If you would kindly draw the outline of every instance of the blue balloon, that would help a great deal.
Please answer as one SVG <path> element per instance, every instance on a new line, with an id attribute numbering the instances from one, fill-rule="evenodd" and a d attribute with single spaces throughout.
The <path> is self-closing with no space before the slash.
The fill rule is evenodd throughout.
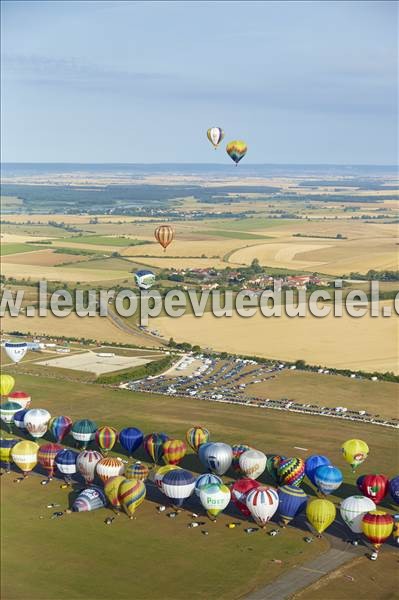
<path id="1" fill-rule="evenodd" d="M 306 475 L 313 485 L 316 485 L 314 478 L 314 474 L 317 468 L 320 466 L 330 465 L 331 464 L 330 460 L 326 457 L 322 455 L 311 455 L 306 459 L 305 464 L 305 473 Z"/>
<path id="2" fill-rule="evenodd" d="M 302 488 L 292 485 L 285 485 L 278 488 L 279 503 L 278 508 L 278 513 L 281 519 L 286 523 L 290 521 L 298 514 L 305 509 L 307 502 L 307 496 Z"/>
<path id="3" fill-rule="evenodd" d="M 389 485 L 390 494 L 394 503 L 399 505 L 399 475 L 390 480 Z"/>
<path id="4" fill-rule="evenodd" d="M 92 487 L 84 489 L 75 500 L 72 506 L 72 512 L 85 512 L 94 510 L 105 507 L 107 503 L 106 497 L 102 489 L 93 485 Z"/>
<path id="5" fill-rule="evenodd" d="M 168 472 L 163 476 L 161 486 L 162 484 L 162 490 L 166 496 L 170 499 L 175 506 L 182 506 L 184 500 L 190 496 L 194 488 L 195 478 L 192 473 L 183 469 L 175 469 Z"/>
<path id="6" fill-rule="evenodd" d="M 75 451 L 68 449 L 64 449 L 57 453 L 55 460 L 55 464 L 58 470 L 64 475 L 69 476 L 75 474 L 77 470 L 76 467 L 76 463 L 79 453 Z"/>
<path id="7" fill-rule="evenodd" d="M 119 434 L 119 441 L 121 445 L 130 455 L 136 450 L 137 450 L 142 443 L 144 438 L 144 434 L 140 429 L 133 427 L 129 427 L 121 430 Z"/>
<path id="8" fill-rule="evenodd" d="M 26 413 L 27 413 L 29 409 L 22 409 L 14 414 L 13 418 L 15 426 L 20 430 L 23 432 L 26 432 L 26 429 L 24 421 L 24 417 Z"/>
<path id="9" fill-rule="evenodd" d="M 206 473 L 199 476 L 198 477 L 195 484 L 195 493 L 198 497 L 200 494 L 200 489 L 206 485 L 215 484 L 219 484 L 219 485 L 223 483 L 222 479 L 218 476 L 211 473 Z"/>
<path id="10" fill-rule="evenodd" d="M 318 489 L 324 494 L 329 494 L 333 492 L 339 488 L 343 480 L 343 476 L 341 471 L 336 467 L 332 465 L 325 465 L 317 468 L 314 474 L 315 482 Z"/>

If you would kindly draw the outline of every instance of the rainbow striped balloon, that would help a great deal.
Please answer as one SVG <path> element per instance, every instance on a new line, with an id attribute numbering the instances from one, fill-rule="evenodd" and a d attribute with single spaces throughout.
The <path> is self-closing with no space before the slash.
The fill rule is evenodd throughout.
<path id="1" fill-rule="evenodd" d="M 163 444 L 169 439 L 167 435 L 163 433 L 152 433 L 145 436 L 143 443 L 144 448 L 147 453 L 152 460 L 157 463 L 163 454 Z"/>
<path id="2" fill-rule="evenodd" d="M 288 458 L 281 461 L 278 467 L 277 472 L 280 484 L 281 485 L 289 485 L 300 486 L 305 475 L 305 465 L 304 461 L 300 458 Z"/>
<path id="3" fill-rule="evenodd" d="M 7 472 L 10 471 L 10 464 L 12 461 L 11 453 L 12 449 L 19 441 L 18 439 L 10 438 L 0 438 L 0 461 L 6 465 Z"/>
<path id="4" fill-rule="evenodd" d="M 184 441 L 175 439 L 166 441 L 163 445 L 163 459 L 166 464 L 170 464 L 175 465 L 179 463 L 186 454 L 187 447 Z"/>
<path id="5" fill-rule="evenodd" d="M 232 445 L 233 459 L 232 457 L 232 467 L 234 471 L 239 472 L 240 470 L 239 461 L 241 454 L 249 450 L 251 450 L 251 447 L 245 444 L 234 444 L 236 445 Z"/>
<path id="6" fill-rule="evenodd" d="M 119 501 L 130 518 L 133 518 L 134 513 L 136 510 L 144 500 L 146 495 L 146 488 L 144 482 L 131 479 L 125 479 L 121 484 L 119 488 Z"/>
<path id="7" fill-rule="evenodd" d="M 71 429 L 73 423 L 71 418 L 67 416 L 58 416 L 52 418 L 49 423 L 48 429 L 51 434 L 57 443 L 61 443 L 66 436 L 67 436 Z"/>
<path id="8" fill-rule="evenodd" d="M 97 443 L 103 453 L 105 454 L 113 448 L 118 439 L 118 434 L 117 430 L 112 427 L 108 426 L 101 426 L 97 431 L 95 437 Z"/>
<path id="9" fill-rule="evenodd" d="M 55 461 L 57 454 L 64 448 L 58 444 L 49 443 L 44 445 L 40 446 L 37 457 L 38 459 L 38 463 L 45 468 L 48 473 L 49 480 L 53 477 L 55 468 L 56 466 Z"/>
<path id="10" fill-rule="evenodd" d="M 137 462 L 128 466 L 125 472 L 126 479 L 135 479 L 139 481 L 143 481 L 148 478 L 149 472 L 149 468 L 144 464 L 140 462 Z"/>
<path id="11" fill-rule="evenodd" d="M 122 482 L 126 481 L 125 480 L 124 476 L 117 476 L 111 478 L 105 483 L 104 487 L 104 491 L 106 496 L 112 507 L 119 509 L 121 508 L 121 504 L 119 500 L 119 490 Z"/>
<path id="12" fill-rule="evenodd" d="M 210 433 L 206 428 L 199 426 L 194 426 L 187 430 L 186 435 L 186 440 L 187 442 L 194 452 L 198 452 L 200 445 L 209 441 Z"/>

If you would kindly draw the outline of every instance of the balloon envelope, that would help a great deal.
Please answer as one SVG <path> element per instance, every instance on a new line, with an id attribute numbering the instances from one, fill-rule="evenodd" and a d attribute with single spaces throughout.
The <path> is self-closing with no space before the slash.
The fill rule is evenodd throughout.
<path id="1" fill-rule="evenodd" d="M 31 436 L 35 438 L 40 438 L 44 436 L 47 431 L 49 422 L 51 418 L 50 414 L 47 410 L 38 408 L 40 409 L 31 409 L 25 414 L 24 421 L 25 427 Z"/>
<path id="2" fill-rule="evenodd" d="M 31 402 L 31 396 L 26 393 L 22 391 L 14 391 L 8 395 L 8 400 L 12 402 L 16 402 L 20 404 L 22 409 L 26 409 L 30 406 Z"/>
<path id="3" fill-rule="evenodd" d="M 348 527 L 355 533 L 362 533 L 362 520 L 365 514 L 376 509 L 375 503 L 370 499 L 364 496 L 359 495 L 355 495 L 347 498 L 342 501 L 340 507 L 340 511 L 341 517 Z"/>
<path id="4" fill-rule="evenodd" d="M 330 494 L 339 488 L 342 483 L 343 479 L 342 472 L 336 467 L 332 465 L 327 465 L 323 466 L 320 466 L 315 470 L 314 475 L 315 483 L 318 489 L 324 494 Z"/>
<path id="5" fill-rule="evenodd" d="M 116 476 L 106 481 L 104 487 L 104 492 L 107 498 L 111 505 L 115 508 L 121 508 L 121 505 L 119 497 L 119 492 L 121 483 L 125 481 L 125 476 Z"/>
<path id="6" fill-rule="evenodd" d="M 6 374 L 2 373 L 4 374 L 0 374 L 0 392 L 1 396 L 8 396 L 13 388 L 15 384 L 15 380 L 14 379 L 11 375 Z"/>
<path id="7" fill-rule="evenodd" d="M 357 467 L 364 462 L 367 457 L 369 452 L 369 448 L 366 442 L 358 439 L 350 439 L 343 443 L 341 447 L 342 452 L 344 460 L 351 465 L 353 473 Z"/>
<path id="8" fill-rule="evenodd" d="M 14 415 L 20 411 L 21 407 L 19 403 L 7 401 L 0 405 L 0 417 L 2 421 L 9 425 L 11 425 L 14 421 Z"/>
<path id="9" fill-rule="evenodd" d="M 226 149 L 227 153 L 230 157 L 236 164 L 244 157 L 247 152 L 247 146 L 245 142 L 240 140 L 236 140 L 227 144 Z"/>
<path id="10" fill-rule="evenodd" d="M 178 464 L 186 454 L 187 447 L 184 441 L 175 439 L 173 440 L 168 440 L 164 443 L 162 448 L 163 452 L 162 453 L 163 459 L 166 464 Z"/>
<path id="11" fill-rule="evenodd" d="M 381 510 L 376 510 L 366 513 L 363 517 L 361 526 L 363 533 L 370 543 L 371 542 L 377 551 L 383 543 L 387 540 L 393 531 L 394 521 L 392 516 Z"/>
<path id="12" fill-rule="evenodd" d="M 53 476 L 55 468 L 55 460 L 57 455 L 63 448 L 58 444 L 49 443 L 41 446 L 38 451 L 38 460 L 39 464 L 45 468 L 48 473 L 49 479 Z"/>
<path id="13" fill-rule="evenodd" d="M 131 465 L 126 468 L 125 475 L 126 479 L 135 479 L 139 481 L 143 481 L 148 478 L 149 474 L 149 469 L 145 463 L 137 462 Z"/>
<path id="14" fill-rule="evenodd" d="M 307 494 L 299 487 L 291 485 L 280 486 L 278 490 L 279 502 L 278 510 L 281 520 L 286 524 L 292 520 L 296 516 L 305 509 L 307 502 Z"/>
<path id="15" fill-rule="evenodd" d="M 119 441 L 122 447 L 132 456 L 133 452 L 139 448 L 143 441 L 144 436 L 142 431 L 135 427 L 128 427 L 121 430 L 119 434 Z"/>
<path id="16" fill-rule="evenodd" d="M 358 479 L 357 484 L 359 489 L 363 495 L 372 500 L 375 504 L 379 504 L 383 500 L 387 494 L 389 489 L 389 482 L 387 477 L 383 475 L 377 474 L 368 474 L 370 475 L 365 475 Z"/>
<path id="17" fill-rule="evenodd" d="M 96 464 L 96 471 L 98 475 L 104 484 L 110 478 L 122 475 L 124 473 L 125 469 L 124 463 L 123 463 L 121 458 L 117 457 L 106 457 L 100 459 Z"/>
<path id="18" fill-rule="evenodd" d="M 90 483 L 94 480 L 95 476 L 97 463 L 103 458 L 102 454 L 97 451 L 91 450 L 84 450 L 78 454 L 76 464 L 77 470 L 83 477 L 86 483 Z"/>
<path id="19" fill-rule="evenodd" d="M 390 480 L 389 485 L 389 489 L 392 499 L 395 504 L 399 504 L 399 475 Z"/>
<path id="20" fill-rule="evenodd" d="M 230 467 L 232 460 L 232 450 L 230 446 L 224 443 L 218 442 L 208 443 L 201 446 L 199 450 L 199 458 L 202 464 L 211 471 L 219 475 L 223 475 Z"/>
<path id="21" fill-rule="evenodd" d="M 316 531 L 317 533 L 321 534 L 329 526 L 333 523 L 336 515 L 336 509 L 334 504 L 330 501 L 326 499 L 313 499 L 307 504 L 306 513 L 307 519 Z"/>
<path id="22" fill-rule="evenodd" d="M 82 446 L 80 447 L 86 448 L 89 442 L 95 438 L 95 434 L 97 430 L 97 426 L 95 422 L 88 419 L 82 419 L 84 420 L 79 420 L 73 423 L 71 430 L 71 434 L 74 439 Z"/>
<path id="23" fill-rule="evenodd" d="M 207 130 L 207 137 L 214 147 L 216 149 L 223 139 L 224 138 L 224 134 L 223 130 L 219 127 L 212 127 Z"/>
<path id="24" fill-rule="evenodd" d="M 278 473 L 278 469 L 279 465 L 282 460 L 285 460 L 286 457 L 278 455 L 272 455 L 267 458 L 266 465 L 266 470 L 270 477 L 277 483 L 279 480 Z"/>
<path id="25" fill-rule="evenodd" d="M 296 458 L 288 458 L 281 460 L 277 469 L 278 478 L 279 478 L 280 485 L 293 485 L 300 486 L 304 477 L 305 473 L 305 465 L 303 460 L 295 457 Z"/>
<path id="26" fill-rule="evenodd" d="M 121 484 L 119 488 L 119 501 L 122 506 L 127 514 L 132 517 L 137 508 L 141 505 L 145 498 L 146 494 L 146 489 L 145 484 L 141 481 L 134 480 L 130 479 L 125 479 Z"/>
<path id="27" fill-rule="evenodd" d="M 212 483 L 201 488 L 200 493 L 200 500 L 203 507 L 211 517 L 215 517 L 226 508 L 230 501 L 231 494 L 229 488 L 222 483 Z"/>
<path id="28" fill-rule="evenodd" d="M 174 505 L 181 506 L 185 500 L 193 493 L 196 481 L 194 476 L 189 472 L 183 469 L 175 469 L 168 472 L 163 476 L 161 484 L 162 490 L 167 497 L 171 500 Z"/>
<path id="29" fill-rule="evenodd" d="M 24 420 L 25 415 L 28 411 L 30 409 L 21 409 L 14 414 L 13 419 L 15 426 L 23 432 L 27 432 L 26 431 Z"/>
<path id="30" fill-rule="evenodd" d="M 105 507 L 107 503 L 106 497 L 103 491 L 98 487 L 94 486 L 89 488 L 84 489 L 75 500 L 72 506 L 72 511 L 77 512 L 85 512 L 94 510 Z"/>
<path id="31" fill-rule="evenodd" d="M 79 455 L 78 453 L 72 450 L 68 449 L 63 449 L 56 455 L 55 460 L 55 464 L 58 470 L 64 475 L 70 476 L 77 472 L 76 462 Z"/>
<path id="32" fill-rule="evenodd" d="M 5 351 L 8 357 L 15 363 L 20 362 L 24 357 L 27 351 L 28 347 L 27 342 L 16 343 L 10 342 L 6 342 L 4 346 Z"/>
<path id="33" fill-rule="evenodd" d="M 151 288 L 155 282 L 156 278 L 154 273 L 149 270 L 139 270 L 134 274 L 134 278 L 137 286 L 141 289 L 147 290 Z"/>
<path id="34" fill-rule="evenodd" d="M 102 426 L 96 431 L 95 438 L 97 443 L 101 450 L 105 453 L 111 450 L 114 446 L 118 438 L 118 434 L 117 430 L 112 427 L 106 426 Z"/>
<path id="35" fill-rule="evenodd" d="M 319 466 L 325 466 L 331 464 L 330 460 L 326 457 L 322 455 L 311 455 L 306 459 L 305 464 L 305 473 L 306 475 L 313 485 L 316 485 L 314 477 L 314 473 Z"/>
<path id="36" fill-rule="evenodd" d="M 11 456 L 14 462 L 17 466 L 25 475 L 31 471 L 35 467 L 37 463 L 37 457 L 39 448 L 38 444 L 32 441 L 24 440 L 19 442 L 12 448 L 11 452 Z"/>
<path id="37" fill-rule="evenodd" d="M 247 517 L 251 514 L 247 506 L 246 501 L 247 494 L 254 489 L 259 487 L 261 485 L 258 481 L 251 479 L 246 478 L 242 478 L 234 482 L 231 488 L 231 499 L 234 504 L 237 508 L 243 515 Z"/>
<path id="38" fill-rule="evenodd" d="M 10 464 L 12 461 L 11 453 L 12 449 L 19 441 L 18 439 L 10 438 L 0 438 L 0 461 L 6 465 L 7 470 L 11 469 L 10 468 Z"/>
<path id="39" fill-rule="evenodd" d="M 156 470 L 156 471 L 153 477 L 153 480 L 156 485 L 161 489 L 162 489 L 162 480 L 164 475 L 170 471 L 182 468 L 175 465 L 165 465 L 160 467 Z"/>
<path id="40" fill-rule="evenodd" d="M 210 435 L 209 431 L 205 428 L 200 426 L 194 426 L 187 430 L 186 435 L 186 440 L 187 442 L 194 452 L 198 452 L 200 446 L 203 444 L 208 442 Z"/>
<path id="41" fill-rule="evenodd" d="M 239 465 L 241 470 L 246 477 L 252 479 L 257 479 L 264 471 L 266 467 L 266 456 L 262 451 L 251 449 L 246 451 L 240 456 L 239 461 Z"/>
<path id="42" fill-rule="evenodd" d="M 278 508 L 279 498 L 277 491 L 273 488 L 266 486 L 259 486 L 248 493 L 246 497 L 246 505 L 256 523 L 262 527 L 272 518 Z"/>
<path id="43" fill-rule="evenodd" d="M 155 229 L 154 234 L 155 238 L 158 242 L 165 250 L 170 244 L 173 240 L 175 236 L 174 229 L 169 225 L 161 225 Z"/>
<path id="44" fill-rule="evenodd" d="M 218 476 L 211 473 L 206 473 L 197 477 L 195 484 L 195 493 L 199 498 L 201 489 L 206 486 L 212 484 L 223 484 L 222 479 Z"/>
<path id="45" fill-rule="evenodd" d="M 48 429 L 54 439 L 58 443 L 62 442 L 64 438 L 68 435 L 72 427 L 72 419 L 67 416 L 58 416 L 52 418 L 49 423 Z"/>
<path id="46" fill-rule="evenodd" d="M 163 433 L 154 432 L 150 434 L 146 435 L 143 442 L 144 448 L 149 457 L 153 460 L 154 463 L 158 463 L 158 462 L 163 455 L 163 446 L 165 442 L 169 439 L 167 435 Z"/>
<path id="47" fill-rule="evenodd" d="M 232 467 L 234 471 L 239 472 L 240 470 L 239 460 L 241 455 L 248 450 L 251 450 L 251 447 L 245 444 L 235 444 L 231 446 L 232 450 Z"/>

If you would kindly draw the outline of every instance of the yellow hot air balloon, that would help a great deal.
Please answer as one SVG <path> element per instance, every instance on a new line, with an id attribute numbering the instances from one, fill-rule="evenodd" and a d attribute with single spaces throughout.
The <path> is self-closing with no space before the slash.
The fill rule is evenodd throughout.
<path id="1" fill-rule="evenodd" d="M 121 484 L 125 481 L 125 477 L 120 475 L 121 476 L 116 476 L 112 478 L 105 482 L 104 489 L 105 494 L 112 507 L 119 509 L 121 508 L 121 504 L 119 498 L 119 491 Z"/>
<path id="2" fill-rule="evenodd" d="M 24 477 L 36 466 L 37 462 L 37 457 L 39 448 L 38 444 L 32 441 L 24 440 L 19 442 L 13 447 L 11 452 L 11 456 L 14 462 L 20 469 L 23 473 Z"/>
<path id="3" fill-rule="evenodd" d="M 125 511 L 128 514 L 129 518 L 133 518 L 134 513 L 144 500 L 146 495 L 146 487 L 143 481 L 139 481 L 134 479 L 125 479 L 121 484 L 119 490 L 119 500 Z"/>
<path id="4" fill-rule="evenodd" d="M 8 396 L 13 388 L 14 388 L 15 382 L 14 378 L 10 375 L 6 374 L 1 374 L 0 377 L 0 392 L 1 396 Z"/>
<path id="5" fill-rule="evenodd" d="M 382 544 L 388 539 L 392 532 L 394 527 L 394 520 L 392 516 L 384 511 L 380 510 L 374 510 L 364 514 L 361 525 L 362 531 L 365 536 L 372 545 L 378 551 Z"/>
<path id="6" fill-rule="evenodd" d="M 241 140 L 236 140 L 227 144 L 226 149 L 227 154 L 229 155 L 231 159 L 235 162 L 237 167 L 239 161 L 244 157 L 247 152 L 247 146 L 245 142 Z"/>
<path id="7" fill-rule="evenodd" d="M 341 448 L 345 461 L 351 465 L 353 473 L 356 469 L 360 464 L 362 464 L 367 457 L 369 452 L 369 448 L 366 442 L 359 439 L 350 439 L 342 444 Z"/>
<path id="8" fill-rule="evenodd" d="M 158 242 L 164 249 L 165 252 L 168 245 L 172 242 L 175 236 L 174 229 L 169 225 L 161 225 L 155 229 L 154 234 L 155 238 Z"/>
<path id="9" fill-rule="evenodd" d="M 306 515 L 308 520 L 318 534 L 322 534 L 326 528 L 332 524 L 336 515 L 336 510 L 335 506 L 331 501 L 324 499 L 315 499 L 308 503 L 306 510 Z"/>

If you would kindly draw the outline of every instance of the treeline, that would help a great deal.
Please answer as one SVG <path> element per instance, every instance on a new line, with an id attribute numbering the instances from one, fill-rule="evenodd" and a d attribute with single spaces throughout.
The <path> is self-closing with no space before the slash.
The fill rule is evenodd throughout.
<path id="1" fill-rule="evenodd" d="M 384 270 L 380 271 L 374 270 L 369 270 L 366 274 L 362 274 L 357 272 L 351 272 L 348 277 L 346 274 L 342 277 L 347 278 L 369 281 L 373 280 L 384 281 L 399 281 L 399 270 Z"/>
<path id="2" fill-rule="evenodd" d="M 96 379 L 96 383 L 102 384 L 113 385 L 128 381 L 143 379 L 147 377 L 157 375 L 161 373 L 171 366 L 174 360 L 173 356 L 168 355 L 159 360 L 147 363 L 147 364 L 138 366 L 130 370 L 112 375 L 102 375 Z"/>

